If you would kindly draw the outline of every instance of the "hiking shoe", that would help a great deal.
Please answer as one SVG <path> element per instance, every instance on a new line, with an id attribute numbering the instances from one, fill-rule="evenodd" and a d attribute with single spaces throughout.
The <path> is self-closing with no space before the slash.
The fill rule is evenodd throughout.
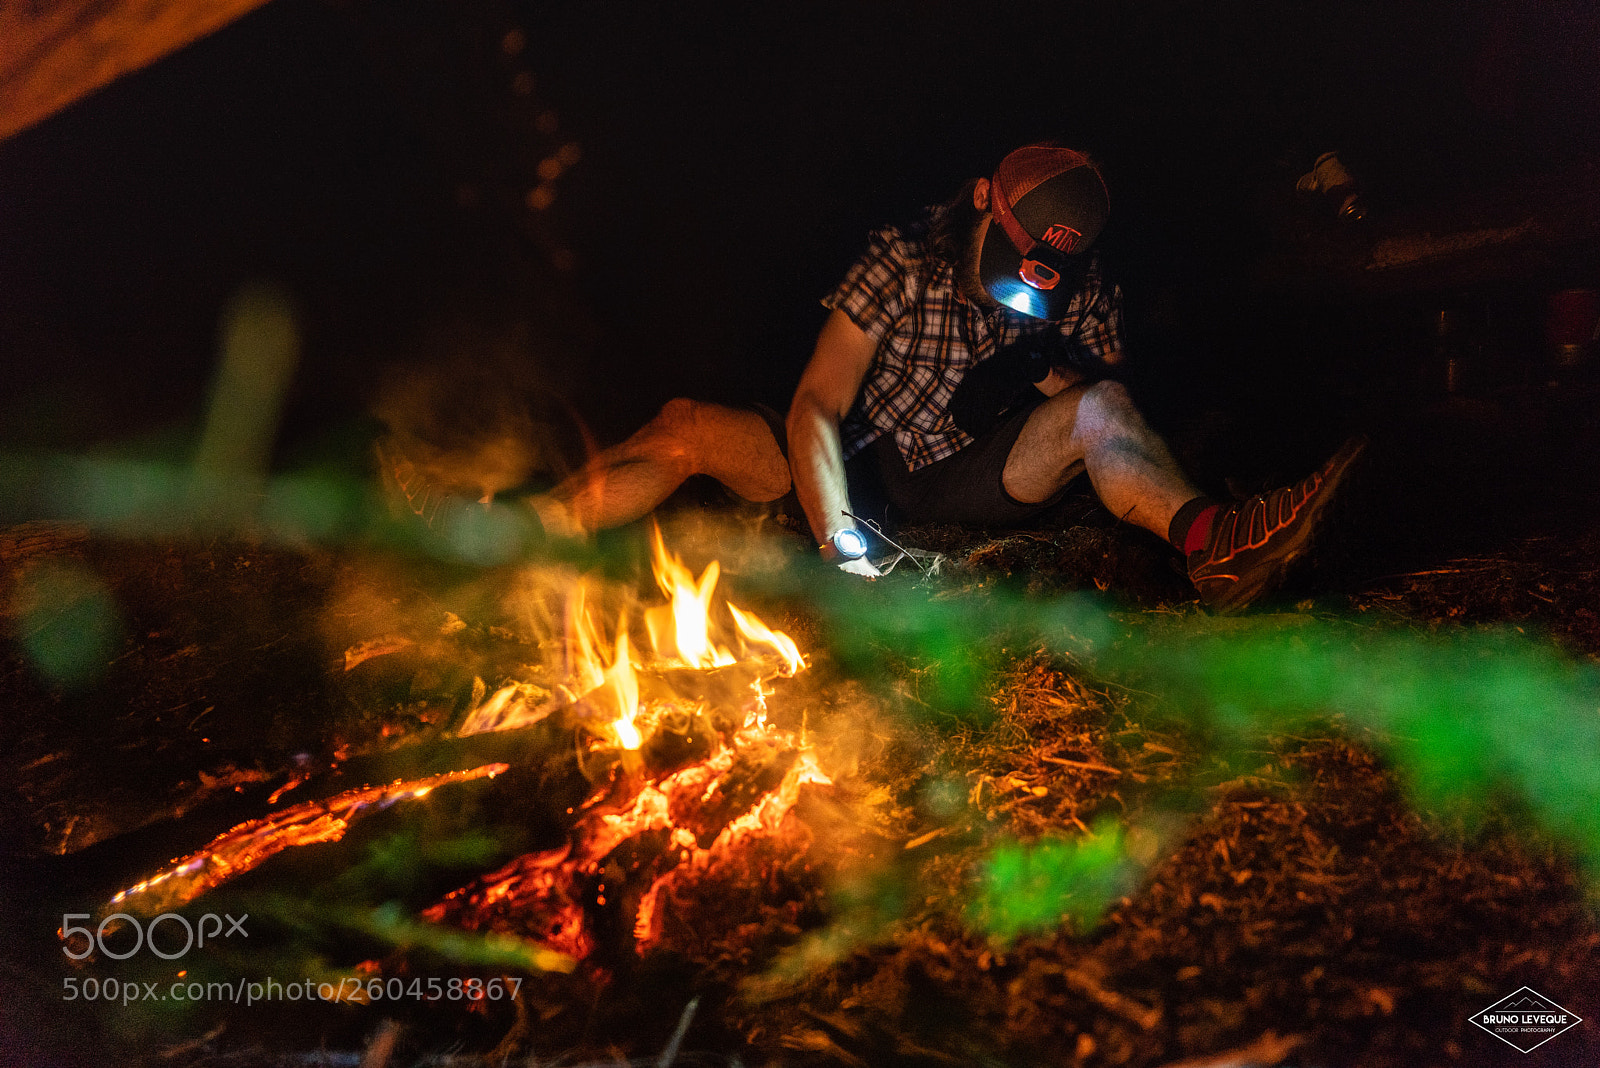
<path id="1" fill-rule="evenodd" d="M 393 436 L 383 438 L 376 442 L 373 450 L 384 495 L 392 513 L 398 518 L 411 516 L 425 528 L 436 530 L 446 527 L 458 515 L 472 509 L 483 509 L 487 502 L 472 500 L 454 487 L 442 485 L 411 459 Z"/>
<path id="2" fill-rule="evenodd" d="M 380 481 L 392 515 L 410 530 L 418 546 L 433 555 L 468 563 L 489 566 L 510 562 L 537 548 L 544 542 L 544 531 L 533 509 L 524 505 L 500 503 L 488 498 L 475 500 L 455 486 L 444 484 L 408 457 L 397 441 L 391 437 L 380 440 L 374 447 Z"/>
<path id="3" fill-rule="evenodd" d="M 1315 531 L 1338 489 L 1367 445 L 1366 437 L 1354 437 L 1317 471 L 1297 484 L 1223 507 L 1215 516 L 1207 546 L 1188 555 L 1188 574 L 1206 605 L 1226 612 L 1240 610 L 1282 585 L 1290 566 L 1310 549 Z"/>

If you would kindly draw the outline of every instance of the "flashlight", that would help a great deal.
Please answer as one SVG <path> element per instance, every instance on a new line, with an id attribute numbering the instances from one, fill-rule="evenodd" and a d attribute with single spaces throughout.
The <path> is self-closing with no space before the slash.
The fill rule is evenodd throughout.
<path id="1" fill-rule="evenodd" d="M 860 531 L 853 528 L 844 528 L 834 533 L 828 541 L 818 547 L 823 559 L 831 563 L 839 563 L 859 559 L 865 556 L 867 551 L 867 543 L 865 537 Z"/>

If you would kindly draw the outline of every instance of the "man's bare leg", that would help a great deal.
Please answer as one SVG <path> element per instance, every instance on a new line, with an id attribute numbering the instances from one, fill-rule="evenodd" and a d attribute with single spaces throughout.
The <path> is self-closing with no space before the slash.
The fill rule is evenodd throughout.
<path id="1" fill-rule="evenodd" d="M 1006 490 L 1020 501 L 1043 501 L 1086 469 L 1102 502 L 1111 512 L 1168 539 L 1185 554 L 1189 576 L 1207 605 L 1226 612 L 1243 609 L 1288 581 L 1291 565 L 1308 557 L 1316 530 L 1365 447 L 1365 438 L 1352 438 L 1315 473 L 1297 483 L 1237 503 L 1205 499 L 1181 471 L 1163 441 L 1151 431 L 1121 385 L 1108 381 L 1061 391 L 1032 412 L 1007 459 L 1002 478 Z"/>
<path id="2" fill-rule="evenodd" d="M 1166 539 L 1172 519 L 1182 505 L 1200 495 L 1173 458 L 1164 441 L 1150 429 L 1119 382 L 1103 381 L 1066 389 L 1045 401 L 1032 412 L 1008 457 L 1002 484 L 1019 502 L 1045 501 L 1086 469 L 1100 499 L 1110 512 Z"/>
<path id="3" fill-rule="evenodd" d="M 767 422 L 754 411 L 676 398 L 666 404 L 656 417 L 625 441 L 593 456 L 581 470 L 550 491 L 527 500 L 548 532 L 573 538 L 633 521 L 649 513 L 694 474 L 710 475 L 746 501 L 765 502 L 777 499 L 789 491 L 789 466 Z"/>

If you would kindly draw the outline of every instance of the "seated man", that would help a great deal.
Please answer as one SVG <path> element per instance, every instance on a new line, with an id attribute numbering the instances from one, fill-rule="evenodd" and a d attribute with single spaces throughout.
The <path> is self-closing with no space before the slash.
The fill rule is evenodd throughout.
<path id="1" fill-rule="evenodd" d="M 1099 170 L 1086 156 L 1066 148 L 1036 144 L 1009 153 L 990 179 L 976 179 L 912 230 L 883 229 L 824 304 L 831 309 L 782 427 L 761 411 L 675 400 L 628 441 L 600 453 L 556 489 L 527 501 L 547 532 L 577 536 L 647 514 L 692 474 L 709 474 L 749 501 L 774 501 L 794 487 L 822 554 L 855 575 L 877 575 L 852 516 L 851 488 L 872 482 L 901 521 L 1003 526 L 1021 523 L 1056 502 L 1073 479 L 1085 473 L 1110 512 L 1166 538 L 1187 557 L 1189 574 L 1207 605 L 1239 609 L 1282 583 L 1287 565 L 1307 551 L 1314 527 L 1362 447 L 1354 441 L 1303 482 L 1242 502 L 1213 502 L 1190 482 L 1115 377 L 1122 362 L 1120 291 L 1103 278 L 1093 245 L 1106 221 L 1110 202 Z"/>
<path id="2" fill-rule="evenodd" d="M 1087 473 L 1101 502 L 1114 514 L 1165 537 L 1187 556 L 1189 575 L 1208 605 L 1240 609 L 1281 582 L 1287 565 L 1308 549 L 1312 530 L 1362 446 L 1354 441 L 1305 481 L 1244 502 L 1222 503 L 1201 495 L 1146 423 L 1115 376 L 1122 361 L 1120 291 L 1103 279 L 1093 244 L 1108 218 L 1109 200 L 1100 172 L 1086 156 L 1063 147 L 1040 145 L 1016 149 L 1001 162 L 992 179 L 979 179 L 910 233 L 885 228 L 824 304 L 831 310 L 787 417 L 791 470 L 801 503 L 825 555 L 841 557 L 840 567 L 868 576 L 876 570 L 857 548 L 846 465 L 867 457 L 893 507 L 906 519 L 990 526 L 1018 523 L 1052 505 L 1076 476 Z"/>

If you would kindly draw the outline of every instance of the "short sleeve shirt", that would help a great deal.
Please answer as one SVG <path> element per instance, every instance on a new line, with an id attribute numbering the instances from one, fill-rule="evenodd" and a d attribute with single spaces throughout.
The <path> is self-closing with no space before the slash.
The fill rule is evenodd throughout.
<path id="1" fill-rule="evenodd" d="M 822 301 L 826 308 L 842 311 L 878 345 L 858 398 L 840 428 L 847 459 L 886 433 L 892 436 L 910 471 L 951 456 L 974 440 L 956 427 L 947 409 L 953 392 L 971 367 L 1022 336 L 1058 329 L 1091 364 L 1115 360 L 1121 348 L 1121 292 L 1103 282 L 1097 257 L 1062 321 L 1050 323 L 1003 308 L 990 312 L 969 302 L 957 291 L 954 265 L 935 257 L 925 243 L 892 227 L 872 234 L 867 252 L 854 264 L 838 287 Z"/>

